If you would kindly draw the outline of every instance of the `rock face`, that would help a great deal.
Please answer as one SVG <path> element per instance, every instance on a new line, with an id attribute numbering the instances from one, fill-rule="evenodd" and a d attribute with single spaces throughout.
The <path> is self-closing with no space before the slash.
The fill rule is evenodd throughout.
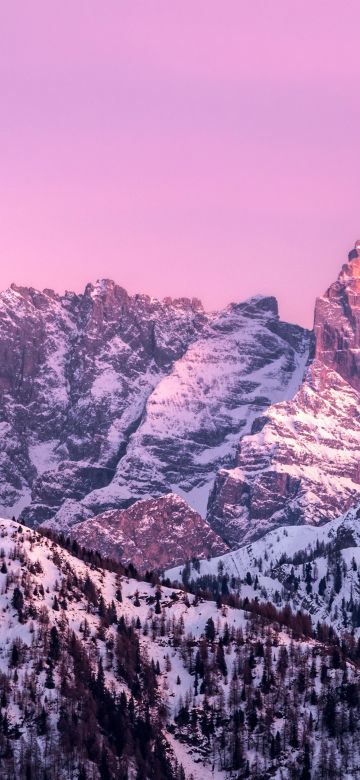
<path id="1" fill-rule="evenodd" d="M 308 369 L 304 382 L 292 400 L 270 406 L 262 420 L 257 420 L 252 435 L 244 436 L 240 442 L 235 468 L 220 470 L 209 502 L 208 519 L 214 529 L 233 546 L 255 539 L 271 529 L 286 523 L 292 524 L 303 523 L 319 524 L 336 517 L 360 500 L 360 396 L 359 392 L 360 316 L 360 259 L 357 254 L 353 260 L 344 266 L 338 280 L 315 305 L 315 359 Z"/>
<path id="2" fill-rule="evenodd" d="M 350 384 L 358 391 L 360 391 L 360 257 L 356 254 L 353 260 L 344 265 L 337 281 L 331 285 L 325 295 L 317 300 L 315 310 L 314 328 L 316 340 L 316 358 L 328 367 L 336 371 Z"/>
<path id="3" fill-rule="evenodd" d="M 93 518 L 72 527 L 71 534 L 82 546 L 99 551 L 103 555 L 127 563 L 131 562 L 142 574 L 147 570 L 160 569 L 179 564 L 190 557 L 203 557 L 222 554 L 230 548 L 218 537 L 202 517 L 188 506 L 184 500 L 172 493 L 161 498 L 138 501 L 126 510 L 109 510 Z"/>

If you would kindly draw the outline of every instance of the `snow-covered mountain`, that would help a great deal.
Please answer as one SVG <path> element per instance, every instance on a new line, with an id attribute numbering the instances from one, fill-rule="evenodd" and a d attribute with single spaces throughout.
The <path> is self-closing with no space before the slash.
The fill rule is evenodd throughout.
<path id="1" fill-rule="evenodd" d="M 0 510 L 6 516 L 20 516 L 33 525 L 52 518 L 64 526 L 110 508 L 126 507 L 138 498 L 174 492 L 187 497 L 192 505 L 205 511 L 208 494 L 218 467 L 232 463 L 239 435 L 249 430 L 252 422 L 273 401 L 291 396 L 300 382 L 308 354 L 309 334 L 300 328 L 279 322 L 275 299 L 259 297 L 216 314 L 205 314 L 199 301 L 185 299 L 160 301 L 139 295 L 131 296 L 111 281 L 106 280 L 87 286 L 83 295 L 68 293 L 60 297 L 50 290 L 39 291 L 14 286 L 0 295 Z"/>
<path id="2" fill-rule="evenodd" d="M 130 439 L 126 453 L 119 463 L 114 477 L 110 485 L 87 496 L 83 503 L 93 511 L 100 505 L 108 503 L 120 505 L 138 496 L 156 496 L 171 490 L 185 497 L 191 506 L 205 516 L 209 494 L 218 468 L 234 462 L 239 436 L 250 431 L 253 421 L 272 403 L 293 396 L 303 377 L 309 352 L 310 335 L 299 328 L 279 322 L 276 299 L 258 297 L 239 305 L 233 305 L 210 318 L 200 337 L 192 343 L 181 358 L 175 362 L 170 373 L 160 381 L 147 400 L 143 420 Z"/>
<path id="3" fill-rule="evenodd" d="M 206 318 L 198 301 L 180 300 L 159 302 L 146 296 L 131 296 L 112 282 L 106 280 L 87 287 L 83 295 L 67 293 L 63 298 L 48 290 L 42 292 L 13 286 L 0 296 L 0 503 L 3 513 L 17 515 L 22 510 L 26 519 L 37 523 L 52 516 L 66 498 L 79 500 L 90 490 L 110 483 L 119 459 L 125 451 L 131 431 L 138 425 L 148 396 L 161 378 L 203 329 Z"/>
<path id="4" fill-rule="evenodd" d="M 303 383 L 293 399 L 271 406 L 262 418 L 257 420 L 252 433 L 243 437 L 240 442 L 235 467 L 219 471 L 209 502 L 208 519 L 213 528 L 229 543 L 234 546 L 256 538 L 270 529 L 285 524 L 304 523 L 319 524 L 336 517 L 360 500 L 360 396 L 359 392 L 360 316 L 360 258 L 357 254 L 343 268 L 338 279 L 315 305 L 315 359 L 308 369 Z"/>
<path id="5" fill-rule="evenodd" d="M 359 652 L 350 634 L 340 641 L 330 633 L 319 641 L 307 616 L 273 611 L 272 618 L 257 605 L 244 610 L 205 600 L 182 591 L 132 579 L 110 562 L 104 569 L 99 556 L 67 547 L 8 520 L 0 520 L 0 777 L 9 780 L 37 779 L 64 780 L 219 780 L 230 778 L 340 778 L 348 780 L 360 774 L 359 725 Z"/>

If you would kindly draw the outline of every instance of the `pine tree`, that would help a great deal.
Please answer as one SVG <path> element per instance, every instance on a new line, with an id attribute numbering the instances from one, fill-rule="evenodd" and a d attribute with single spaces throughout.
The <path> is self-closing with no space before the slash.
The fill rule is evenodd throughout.
<path id="1" fill-rule="evenodd" d="M 24 599 L 23 594 L 21 590 L 17 585 L 14 590 L 14 591 L 12 599 L 12 606 L 17 610 L 20 621 L 22 620 L 23 615 L 24 603 Z"/>
<path id="2" fill-rule="evenodd" d="M 220 640 L 217 648 L 216 655 L 216 662 L 219 670 L 224 677 L 228 676 L 227 675 L 227 667 L 225 659 L 224 650 L 222 642 L 222 640 Z"/>
<path id="3" fill-rule="evenodd" d="M 53 668 L 51 663 L 50 662 L 46 670 L 45 687 L 49 689 L 54 689 L 55 685 L 53 673 Z"/>
<path id="4" fill-rule="evenodd" d="M 161 614 L 161 594 L 159 590 L 157 590 L 155 596 L 156 603 L 155 604 L 155 614 Z"/>
<path id="5" fill-rule="evenodd" d="M 311 780 L 311 771 L 310 750 L 309 745 L 306 741 L 304 748 L 303 761 L 303 767 L 300 780 Z"/>
<path id="6" fill-rule="evenodd" d="M 56 626 L 52 626 L 50 633 L 49 655 L 49 659 L 55 662 L 58 660 L 60 653 L 60 643 L 59 634 Z"/>
<path id="7" fill-rule="evenodd" d="M 11 652 L 10 655 L 10 665 L 12 668 L 16 668 L 18 666 L 20 657 L 18 642 L 15 641 L 12 646 Z"/>
<path id="8" fill-rule="evenodd" d="M 210 616 L 206 623 L 205 628 L 205 635 L 206 639 L 210 641 L 214 641 L 216 635 L 214 622 L 212 618 Z"/>

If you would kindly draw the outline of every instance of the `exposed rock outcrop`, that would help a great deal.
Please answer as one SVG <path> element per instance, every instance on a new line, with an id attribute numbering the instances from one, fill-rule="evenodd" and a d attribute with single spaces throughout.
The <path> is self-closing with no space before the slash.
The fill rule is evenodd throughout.
<path id="1" fill-rule="evenodd" d="M 214 532 L 198 513 L 191 509 L 182 498 L 173 494 L 169 494 L 157 499 L 142 500 L 135 503 L 127 510 L 110 510 L 93 518 L 72 527 L 71 534 L 81 545 L 99 552 L 104 556 L 119 560 L 124 563 L 132 563 L 141 572 L 156 569 L 162 570 L 169 566 L 177 565 L 191 557 L 200 558 L 221 554 L 227 551 L 228 547 Z"/>
<path id="2" fill-rule="evenodd" d="M 356 254 L 353 260 L 344 265 L 337 281 L 329 287 L 325 295 L 317 300 L 315 308 L 314 329 L 316 341 L 316 358 L 330 368 L 336 371 L 350 384 L 360 392 L 360 257 Z"/>

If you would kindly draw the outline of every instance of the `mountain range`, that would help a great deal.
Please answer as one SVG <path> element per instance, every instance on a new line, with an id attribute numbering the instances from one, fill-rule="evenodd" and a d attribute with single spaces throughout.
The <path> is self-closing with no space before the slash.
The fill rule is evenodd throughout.
<path id="1" fill-rule="evenodd" d="M 9 780 L 249 780 L 352 780 L 360 777 L 360 358 L 360 255 L 355 247 L 335 283 L 316 301 L 313 331 L 280 321 L 275 298 L 257 296 L 214 313 L 205 312 L 197 299 L 156 300 L 144 295 L 131 296 L 109 279 L 88 285 L 82 295 L 13 286 L 0 295 L 0 568 L 0 777 Z"/>
<path id="2" fill-rule="evenodd" d="M 280 321 L 275 299 L 258 296 L 215 313 L 206 313 L 198 299 L 157 300 L 143 295 L 131 296 L 109 279 L 87 285 L 84 294 L 44 292 L 14 286 L 0 295 L 0 448 L 0 513 L 36 526 L 40 524 L 89 540 L 89 544 L 128 561 L 138 548 L 140 558 L 148 549 L 145 566 L 165 568 L 202 552 L 203 558 L 249 542 L 282 524 L 320 524 L 337 517 L 360 500 L 360 467 L 357 459 L 360 440 L 359 372 L 360 328 L 360 258 L 355 251 L 325 295 L 316 301 L 313 332 Z M 160 557 L 158 538 L 164 542 Z"/>

